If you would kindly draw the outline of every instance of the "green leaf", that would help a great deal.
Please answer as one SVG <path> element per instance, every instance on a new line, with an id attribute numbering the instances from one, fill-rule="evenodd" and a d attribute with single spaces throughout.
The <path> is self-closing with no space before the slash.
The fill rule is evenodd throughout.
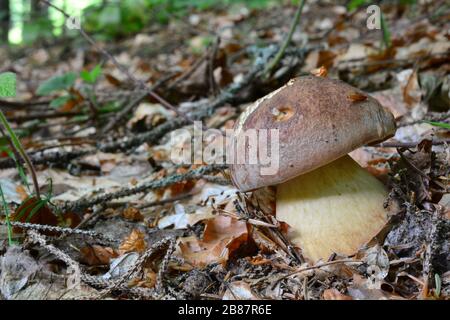
<path id="1" fill-rule="evenodd" d="M 69 72 L 67 73 L 59 76 L 55 76 L 49 79 L 40 85 L 36 93 L 39 95 L 47 95 L 60 90 L 66 90 L 72 87 L 75 82 L 77 75 L 73 72 Z"/>
<path id="2" fill-rule="evenodd" d="M 93 84 L 97 81 L 98 77 L 100 76 L 102 72 L 102 68 L 101 64 L 97 64 L 91 71 L 87 71 L 85 70 L 81 71 L 80 76 L 84 81 L 88 83 Z"/>
<path id="3" fill-rule="evenodd" d="M 0 97 L 14 97 L 16 94 L 16 74 L 11 72 L 0 73 Z"/>
<path id="4" fill-rule="evenodd" d="M 441 122 L 427 121 L 425 120 L 423 121 L 434 126 L 441 127 L 441 128 L 450 129 L 450 124 Z"/>
<path id="5" fill-rule="evenodd" d="M 58 108 L 62 106 L 68 102 L 71 98 L 71 96 L 69 95 L 66 95 L 59 97 L 52 100 L 50 104 L 50 107 L 54 108 Z"/>
<path id="6" fill-rule="evenodd" d="M 351 11 L 369 3 L 369 1 L 367 0 L 351 0 L 347 5 L 348 10 Z"/>
<path id="7" fill-rule="evenodd" d="M 14 244 L 13 240 L 12 239 L 13 232 L 12 231 L 12 227 L 10 223 L 10 216 L 8 204 L 7 205 L 6 200 L 4 196 L 3 190 L 0 183 L 0 199 L 4 209 L 5 214 L 5 218 L 7 226 L 8 232 L 8 241 L 10 246 Z"/>

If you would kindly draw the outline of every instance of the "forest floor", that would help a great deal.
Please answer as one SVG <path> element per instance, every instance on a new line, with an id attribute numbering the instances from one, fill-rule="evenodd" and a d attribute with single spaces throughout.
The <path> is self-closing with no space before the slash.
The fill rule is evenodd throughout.
<path id="1" fill-rule="evenodd" d="M 113 41 L 95 40 L 93 45 L 85 36 L 51 43 L 43 41 L 21 48 L 0 48 L 0 72 L 14 72 L 17 76 L 16 98 L 0 100 L 0 106 L 22 143 L 35 167 L 40 196 L 35 194 L 32 177 L 4 131 L 0 143 L 0 183 L 4 197 L 0 225 L 0 299 L 316 299 L 447 299 L 450 293 L 449 253 L 450 209 L 449 177 L 450 143 L 450 13 L 441 9 L 443 2 L 435 1 L 427 5 L 383 7 L 388 28 L 368 30 L 365 7 L 351 13 L 344 7 L 311 1 L 304 7 L 299 24 L 283 57 L 269 77 L 263 75 L 262 68 L 271 60 L 285 38 L 296 6 L 251 10 L 241 7 L 231 10 L 200 11 L 172 20 L 167 26 L 153 25 L 138 34 Z M 234 188 L 223 166 L 198 164 L 189 166 L 174 164 L 171 157 L 176 130 L 190 125 L 192 120 L 202 120 L 207 128 L 230 129 L 239 115 L 250 103 L 285 84 L 291 78 L 313 72 L 338 78 L 371 94 L 395 115 L 398 128 L 396 135 L 382 144 L 359 148 L 351 154 L 356 161 L 383 182 L 390 191 L 390 197 L 399 203 L 400 210 L 376 238 L 352 257 L 334 255 L 326 261 L 313 262 L 303 259 L 300 248 L 293 248 L 284 230 L 273 215 L 274 190 L 269 188 L 243 194 Z M 12 221 L 8 228 L 7 212 Z"/>

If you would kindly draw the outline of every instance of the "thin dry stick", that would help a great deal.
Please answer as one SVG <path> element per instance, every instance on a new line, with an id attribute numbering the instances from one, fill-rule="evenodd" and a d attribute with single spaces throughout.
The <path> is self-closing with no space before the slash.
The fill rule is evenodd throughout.
<path id="1" fill-rule="evenodd" d="M 391 142 L 387 141 L 389 142 L 385 142 L 374 145 L 366 146 L 369 147 L 377 147 L 396 148 L 414 148 L 418 146 L 422 141 L 404 142 L 397 142 L 395 141 Z M 442 139 L 444 140 L 433 139 L 431 142 L 432 145 L 443 145 L 450 144 L 450 139 Z"/>
<path id="2" fill-rule="evenodd" d="M 132 188 L 125 187 L 115 192 L 105 193 L 89 199 L 84 198 L 74 201 L 68 201 L 58 208 L 63 212 L 71 211 L 78 212 L 98 204 L 106 203 L 114 199 L 125 197 L 136 194 L 152 190 L 164 188 L 170 185 L 183 181 L 188 181 L 202 178 L 206 174 L 224 169 L 228 166 L 225 165 L 208 165 L 187 172 L 183 174 L 175 174 L 162 179 L 147 182 Z"/>
<path id="3" fill-rule="evenodd" d="M 105 152 L 117 152 L 131 149 L 145 143 L 155 143 L 166 134 L 191 123 L 184 118 L 177 117 L 177 118 L 167 121 L 148 132 L 134 135 L 130 137 L 125 137 L 113 142 L 108 142 L 101 141 L 97 144 L 97 148 L 91 148 L 83 150 L 77 150 L 67 151 L 63 150 L 50 153 L 41 153 L 33 154 L 31 157 L 34 164 L 63 163 L 67 163 L 73 159 L 97 152 L 99 150 Z M 221 106 L 232 101 L 237 93 L 249 85 L 254 78 L 261 72 L 267 61 L 272 55 L 273 48 L 266 48 L 263 55 L 256 60 L 253 67 L 244 77 L 241 81 L 230 84 L 227 89 L 223 90 L 214 100 L 207 104 L 203 105 L 199 103 L 198 108 L 189 115 L 192 119 L 200 121 L 210 116 Z M 14 160 L 6 158 L 0 160 L 0 169 L 11 168 L 15 166 Z"/>
<path id="4" fill-rule="evenodd" d="M 296 274 L 311 270 L 316 269 L 335 264 L 345 263 L 360 264 L 364 263 L 365 262 L 349 259 L 345 259 L 343 260 L 337 260 L 324 263 L 308 267 L 302 268 L 286 275 L 282 276 L 273 283 L 275 284 L 271 287 L 273 288 L 277 285 L 276 284 L 283 280 Z"/>
<path id="5" fill-rule="evenodd" d="M 148 91 L 140 91 L 135 98 L 130 100 L 128 104 L 120 111 L 114 116 L 113 116 L 109 122 L 101 131 L 102 135 L 106 133 L 119 124 L 123 118 L 127 115 L 148 95 Z M 171 78 L 173 77 L 173 74 L 169 74 L 169 75 L 156 82 L 156 83 L 149 89 L 153 91 L 155 90 Z"/>
<path id="6" fill-rule="evenodd" d="M 267 66 L 264 71 L 265 76 L 270 76 L 273 70 L 278 64 L 283 56 L 291 40 L 296 27 L 299 23 L 302 11 L 306 0 L 301 0 L 291 24 L 289 32 L 284 41 L 282 45 L 276 55 Z"/>

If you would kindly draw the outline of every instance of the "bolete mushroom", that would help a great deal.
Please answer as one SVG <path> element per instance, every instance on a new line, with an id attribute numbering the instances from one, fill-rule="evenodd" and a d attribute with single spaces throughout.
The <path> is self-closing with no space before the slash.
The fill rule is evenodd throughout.
<path id="1" fill-rule="evenodd" d="M 230 164 L 231 177 L 235 186 L 241 190 L 248 191 L 267 186 L 276 185 L 276 215 L 278 220 L 286 222 L 292 229 L 290 236 L 292 243 L 301 248 L 304 256 L 314 261 L 328 258 L 333 252 L 346 255 L 353 254 L 382 230 L 388 219 L 388 209 L 384 205 L 388 193 L 383 184 L 359 165 L 347 154 L 360 146 L 385 140 L 394 134 L 396 129 L 393 115 L 381 106 L 378 101 L 359 90 L 341 81 L 313 76 L 295 78 L 281 88 L 260 99 L 243 112 L 235 125 L 233 137 L 234 142 L 249 129 L 278 129 L 279 137 L 279 169 L 277 174 L 267 175 L 261 174 L 264 164 L 238 163 Z M 237 148 L 234 152 L 238 154 L 247 150 L 249 146 L 244 143 L 242 151 Z"/>

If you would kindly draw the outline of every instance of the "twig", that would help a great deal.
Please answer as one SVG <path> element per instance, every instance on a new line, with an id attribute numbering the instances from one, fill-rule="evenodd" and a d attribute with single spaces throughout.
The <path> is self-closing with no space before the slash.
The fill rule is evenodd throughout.
<path id="1" fill-rule="evenodd" d="M 92 231 L 83 230 L 79 229 L 65 228 L 56 226 L 36 224 L 19 222 L 15 221 L 10 221 L 11 226 L 16 226 L 24 229 L 37 230 L 42 231 L 57 232 L 66 235 L 72 234 L 90 237 L 94 239 L 101 240 L 105 241 L 109 243 L 117 243 L 117 240 L 107 237 L 102 234 Z M 7 223 L 5 222 L 0 222 L 1 226 Z"/>
<path id="2" fill-rule="evenodd" d="M 365 263 L 361 261 L 357 261 L 350 259 L 345 259 L 343 260 L 337 260 L 323 263 L 308 267 L 302 268 L 286 275 L 282 276 L 275 281 L 272 287 L 273 288 L 282 280 L 297 274 L 307 271 L 316 269 L 335 264 L 346 263 L 362 264 Z"/>
<path id="3" fill-rule="evenodd" d="M 44 154 L 42 153 L 30 156 L 34 164 L 58 163 L 66 163 L 73 159 L 100 151 L 105 152 L 115 152 L 128 150 L 138 146 L 144 143 L 155 143 L 167 133 L 180 128 L 191 123 L 187 119 L 178 117 L 160 125 L 148 132 L 123 138 L 117 141 L 107 143 L 100 141 L 97 145 L 97 147 L 84 150 L 62 151 Z M 253 67 L 244 77 L 240 82 L 233 83 L 220 93 L 213 101 L 197 110 L 190 115 L 191 119 L 200 121 L 213 114 L 216 109 L 233 100 L 236 94 L 251 83 L 254 79 L 263 69 L 267 62 L 275 52 L 276 46 L 263 49 L 259 49 L 260 55 L 256 60 Z M 0 169 L 10 168 L 15 166 L 13 159 L 2 159 L 0 162 Z M 300 52 L 296 49 L 291 52 L 297 56 Z"/>
<path id="4" fill-rule="evenodd" d="M 82 115 L 85 113 L 80 112 L 76 112 L 70 111 L 72 112 L 51 112 L 37 113 L 33 113 L 25 115 L 16 116 L 8 117 L 8 121 L 10 121 L 18 123 L 31 120 L 46 119 L 56 118 L 69 117 Z"/>
<path id="5" fill-rule="evenodd" d="M 306 0 L 300 0 L 300 2 L 294 17 L 291 24 L 289 32 L 286 37 L 282 45 L 276 55 L 269 63 L 265 69 L 264 71 L 264 75 L 266 76 L 270 76 L 273 70 L 278 64 L 284 55 L 287 48 L 292 38 L 294 32 L 300 20 L 301 14 Z"/>
<path id="6" fill-rule="evenodd" d="M 138 209 L 142 209 L 149 208 L 151 207 L 164 205 L 170 203 L 188 198 L 192 196 L 192 194 L 188 194 L 190 193 L 186 194 L 183 194 L 179 196 L 178 196 L 163 200 L 151 202 L 142 204 L 138 206 L 135 207 Z"/>
<path id="7" fill-rule="evenodd" d="M 130 114 L 130 113 L 141 101 L 147 97 L 148 93 L 147 91 L 140 91 L 137 96 L 128 103 L 122 110 L 117 113 L 101 131 L 102 135 L 106 133 L 116 126 L 119 125 L 126 115 Z M 155 90 L 171 78 L 174 76 L 170 73 L 169 75 L 161 79 L 154 84 L 149 90 Z"/>
<path id="8" fill-rule="evenodd" d="M 80 212 L 89 207 L 99 204 L 105 203 L 114 199 L 125 197 L 136 194 L 166 187 L 179 182 L 193 180 L 202 178 L 206 174 L 226 168 L 226 165 L 209 165 L 195 169 L 183 174 L 177 174 L 166 177 L 166 178 L 148 182 L 131 188 L 124 187 L 118 191 L 109 193 L 105 193 L 89 199 L 82 198 L 78 200 L 64 203 L 64 204 L 58 208 L 64 212 L 70 211 L 75 212 Z"/>
<path id="9" fill-rule="evenodd" d="M 48 105 L 51 101 L 52 100 L 38 101 L 12 101 L 0 100 L 0 104 L 5 107 L 8 108 L 15 108 L 13 109 L 30 107 L 45 105 Z"/>
<path id="10" fill-rule="evenodd" d="M 378 144 L 367 146 L 370 147 L 376 147 L 395 148 L 416 148 L 421 141 L 415 141 L 413 142 L 383 142 Z M 450 144 L 450 139 L 446 139 L 442 140 L 433 139 L 431 142 L 432 145 L 441 145 Z"/>
<path id="11" fill-rule="evenodd" d="M 181 75 L 168 85 L 167 90 L 170 90 L 174 88 L 180 83 L 189 77 L 194 71 L 198 69 L 198 68 L 202 63 L 208 56 L 209 52 L 207 51 L 193 64 Z"/>
<path id="12" fill-rule="evenodd" d="M 141 269 L 148 259 L 155 255 L 155 253 L 159 252 L 167 247 L 167 252 L 172 251 L 170 254 L 174 251 L 174 238 L 169 236 L 155 243 L 141 255 L 129 269 L 109 286 L 105 290 L 100 293 L 100 297 L 104 297 L 112 291 L 120 287 L 135 274 Z M 163 268 L 167 268 L 167 266 L 160 265 L 160 270 Z"/>

